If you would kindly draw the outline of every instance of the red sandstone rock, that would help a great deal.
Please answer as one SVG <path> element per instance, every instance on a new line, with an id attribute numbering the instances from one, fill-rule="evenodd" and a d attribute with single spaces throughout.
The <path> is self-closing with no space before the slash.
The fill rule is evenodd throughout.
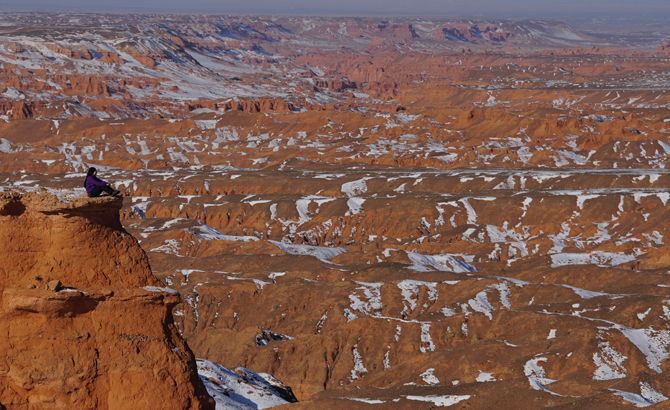
<path id="1" fill-rule="evenodd" d="M 213 404 L 197 375 L 194 357 L 172 323 L 170 309 L 179 302 L 178 294 L 165 290 L 151 272 L 146 256 L 137 243 L 119 224 L 118 211 L 121 204 L 119 199 L 81 199 L 65 204 L 51 195 L 2 193 L 0 197 L 0 258 L 4 261 L 0 271 L 0 282 L 3 317 L 0 323 L 4 337 L 3 358 L 0 364 L 0 402 L 6 409 L 68 408 L 126 409 L 130 408 L 213 409 Z M 62 283 L 63 290 L 50 284 L 55 281 Z"/>
<path id="2" fill-rule="evenodd" d="M 142 54 L 136 53 L 137 54 L 132 54 L 132 57 L 136 59 L 137 61 L 146 66 L 152 68 L 156 67 L 156 62 L 150 57 Z"/>

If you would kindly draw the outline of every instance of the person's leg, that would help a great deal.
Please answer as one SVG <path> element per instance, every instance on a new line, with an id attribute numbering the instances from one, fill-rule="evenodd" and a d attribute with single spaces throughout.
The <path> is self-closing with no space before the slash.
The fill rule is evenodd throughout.
<path id="1" fill-rule="evenodd" d="M 89 195 L 91 197 L 99 197 L 103 190 L 103 187 L 97 186 L 95 186 Z"/>
<path id="2" fill-rule="evenodd" d="M 105 192 L 107 195 L 111 196 L 118 192 L 109 186 L 103 186 L 105 187 L 101 187 L 101 190 Z"/>

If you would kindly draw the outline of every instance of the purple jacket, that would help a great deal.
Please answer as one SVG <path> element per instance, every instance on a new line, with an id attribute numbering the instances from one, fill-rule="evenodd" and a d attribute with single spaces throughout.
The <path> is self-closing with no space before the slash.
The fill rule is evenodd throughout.
<path id="1" fill-rule="evenodd" d="M 103 187 L 107 185 L 107 182 L 101 180 L 94 175 L 93 175 L 86 177 L 85 184 L 85 188 L 87 193 L 90 194 L 94 188 L 94 187 L 99 186 Z"/>

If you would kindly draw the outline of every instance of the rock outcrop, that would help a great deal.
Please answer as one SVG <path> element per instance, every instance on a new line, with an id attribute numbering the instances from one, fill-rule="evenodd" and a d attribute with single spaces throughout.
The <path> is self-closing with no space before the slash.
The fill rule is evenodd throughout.
<path id="1" fill-rule="evenodd" d="M 187 409 L 215 409 L 198 375 L 194 356 L 173 325 L 171 309 L 181 301 L 178 293 L 166 288 L 153 276 L 146 256 L 135 239 L 122 228 L 118 216 L 122 201 L 116 198 L 80 199 L 65 203 L 49 194 L 5 193 L 0 194 L 0 281 L 2 315 L 0 325 L 2 357 L 0 361 L 0 408 L 13 409 L 130 409 L 134 408 Z"/>

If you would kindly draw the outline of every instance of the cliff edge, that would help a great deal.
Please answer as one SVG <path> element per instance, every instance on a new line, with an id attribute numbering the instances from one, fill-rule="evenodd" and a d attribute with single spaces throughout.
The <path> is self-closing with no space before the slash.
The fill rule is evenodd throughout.
<path id="1" fill-rule="evenodd" d="M 179 294 L 167 288 L 152 274 L 147 257 L 134 238 L 125 231 L 118 220 L 121 198 L 76 199 L 68 204 L 49 194 L 1 192 L 0 197 L 0 304 L 3 313 L 0 319 L 0 394 L 0 409 L 194 409 L 214 409 L 214 404 L 198 375 L 194 355 L 174 327 L 171 310 L 180 300 Z"/>

